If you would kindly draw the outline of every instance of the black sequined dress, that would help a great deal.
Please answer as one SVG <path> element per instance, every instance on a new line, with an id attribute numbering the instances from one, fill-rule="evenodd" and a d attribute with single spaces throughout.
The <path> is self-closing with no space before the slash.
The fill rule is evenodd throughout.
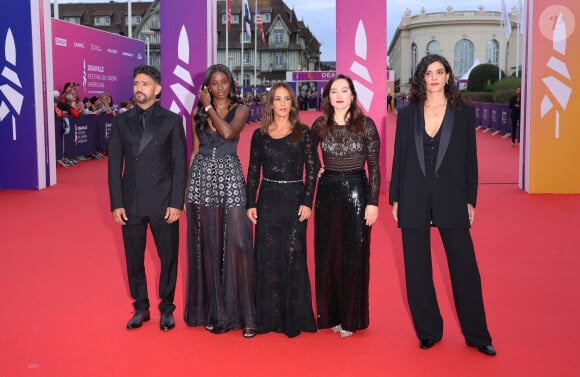
<path id="1" fill-rule="evenodd" d="M 300 204 L 311 208 L 315 190 L 318 158 L 308 126 L 301 126 L 304 133 L 302 139 L 296 144 L 292 134 L 279 139 L 274 139 L 257 129 L 252 136 L 250 159 L 248 174 L 248 208 L 257 208 L 257 224 L 255 228 L 255 252 L 257 325 L 259 333 L 274 332 L 284 333 L 289 337 L 298 336 L 301 331 L 316 332 L 316 323 L 312 307 L 311 287 L 307 265 L 306 233 L 307 221 L 300 222 L 297 214 Z M 257 186 L 259 186 L 259 196 L 256 203 Z M 260 171 L 264 177 L 260 183 Z"/>
<path id="2" fill-rule="evenodd" d="M 318 183 L 315 206 L 315 265 L 317 316 L 318 328 L 329 328 L 340 324 L 343 329 L 351 332 L 369 327 L 369 281 L 370 235 L 371 227 L 366 226 L 364 216 L 366 205 L 378 205 L 378 198 L 380 182 L 379 160 L 380 140 L 375 124 L 370 118 L 366 118 L 364 132 L 357 134 L 350 134 L 346 126 L 333 126 L 322 141 L 319 136 L 320 118 L 313 124 L 312 132 L 316 147 L 320 142 L 325 170 Z M 365 170 L 365 162 L 368 170 L 368 179 Z"/>
<path id="3" fill-rule="evenodd" d="M 203 130 L 195 129 L 200 143 L 199 153 L 195 157 L 191 167 L 186 190 L 186 199 L 188 234 L 188 269 L 184 319 L 189 326 L 212 326 L 214 332 L 218 333 L 233 329 L 256 328 L 255 305 L 255 286 L 252 247 L 252 232 L 251 223 L 246 215 L 246 191 L 243 173 L 237 153 L 237 147 L 239 136 L 231 140 L 225 140 L 217 133 L 207 128 Z M 224 119 L 229 122 L 233 119 L 236 108 L 233 108 Z"/>

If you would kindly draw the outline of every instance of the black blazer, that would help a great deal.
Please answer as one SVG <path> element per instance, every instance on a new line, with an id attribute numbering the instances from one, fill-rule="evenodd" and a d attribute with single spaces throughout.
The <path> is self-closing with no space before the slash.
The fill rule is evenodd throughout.
<path id="1" fill-rule="evenodd" d="M 165 214 L 168 207 L 183 209 L 187 168 L 187 149 L 185 135 L 181 119 L 178 115 L 162 107 L 156 102 L 144 133 L 137 119 L 137 112 L 135 108 L 118 115 L 114 119 L 108 146 L 108 178 L 111 210 L 118 208 L 125 208 L 128 217 L 134 216 L 139 217 Z"/>
<path id="2" fill-rule="evenodd" d="M 463 104 L 460 109 L 453 109 L 448 105 L 441 129 L 441 136 L 434 177 L 432 217 L 438 227 L 470 228 L 466 204 L 476 205 L 478 178 L 478 171 L 475 130 L 475 109 L 471 106 Z M 424 122 L 423 113 L 417 104 L 411 104 L 398 112 L 391 183 L 389 193 L 389 203 L 398 202 L 398 226 L 404 228 L 418 228 L 428 226 L 430 220 L 426 214 L 426 185 L 423 143 Z"/>

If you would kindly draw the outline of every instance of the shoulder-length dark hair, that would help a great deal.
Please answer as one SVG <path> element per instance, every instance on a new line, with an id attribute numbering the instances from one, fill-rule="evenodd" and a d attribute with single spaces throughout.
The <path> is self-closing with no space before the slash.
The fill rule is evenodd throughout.
<path id="1" fill-rule="evenodd" d="M 293 139 L 294 143 L 298 143 L 301 140 L 304 130 L 301 126 L 299 115 L 299 111 L 295 93 L 290 85 L 285 82 L 280 82 L 273 85 L 267 93 L 264 105 L 260 128 L 262 134 L 268 134 L 268 129 L 274 120 L 274 115 L 273 104 L 276 90 L 279 88 L 283 88 L 287 90 L 291 99 L 291 108 L 289 114 L 289 120 L 292 127 Z"/>
<path id="2" fill-rule="evenodd" d="M 365 118 L 364 114 L 357 103 L 357 94 L 352 79 L 344 74 L 338 74 L 328 81 L 323 91 L 322 98 L 322 108 L 323 114 L 321 118 L 319 135 L 322 140 L 324 138 L 335 124 L 334 117 L 334 109 L 331 104 L 329 96 L 332 85 L 338 80 L 342 79 L 346 80 L 348 84 L 353 97 L 350 107 L 347 111 L 346 117 L 347 123 L 347 128 L 349 132 L 354 134 L 364 132 L 365 122 Z"/>
<path id="3" fill-rule="evenodd" d="M 445 72 L 449 74 L 449 78 L 444 88 L 445 95 L 449 104 L 455 109 L 459 109 L 462 103 L 464 102 L 458 89 L 457 89 L 451 67 L 445 57 L 435 54 L 429 54 L 422 58 L 418 64 L 415 71 L 412 82 L 410 95 L 409 99 L 410 103 L 418 103 L 422 110 L 425 103 L 426 97 L 425 74 L 428 66 L 435 62 L 439 62 L 444 66 Z"/>
<path id="4" fill-rule="evenodd" d="M 217 72 L 223 72 L 227 76 L 230 86 L 230 90 L 228 94 L 228 99 L 230 100 L 229 109 L 235 104 L 241 103 L 237 95 L 236 90 L 235 81 L 231 72 L 228 67 L 222 64 L 216 64 L 209 67 L 205 72 L 202 86 L 206 86 L 209 87 L 209 83 L 213 74 Z M 194 117 L 194 121 L 196 125 L 199 129 L 203 129 L 208 126 L 208 115 L 204 108 L 202 103 L 199 100 L 197 106 L 197 111 Z M 213 104 L 213 95 L 210 91 L 211 101 L 212 106 Z"/>

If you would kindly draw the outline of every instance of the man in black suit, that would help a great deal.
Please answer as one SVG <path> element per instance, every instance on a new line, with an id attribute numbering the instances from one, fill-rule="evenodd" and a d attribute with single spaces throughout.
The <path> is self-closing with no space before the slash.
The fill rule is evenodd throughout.
<path id="1" fill-rule="evenodd" d="M 184 194 L 187 170 L 187 150 L 184 130 L 179 116 L 160 106 L 156 99 L 161 90 L 161 79 L 159 71 L 154 67 L 146 65 L 135 67 L 133 89 L 137 106 L 115 117 L 109 142 L 108 178 L 111 209 L 115 222 L 121 225 L 126 258 L 129 286 L 134 302 L 135 313 L 126 326 L 130 329 L 137 328 L 150 319 L 149 303 L 144 261 L 147 227 L 150 226 L 161 263 L 159 290 L 161 319 L 160 328 L 168 331 L 176 325 L 172 314 L 175 308 L 173 303 L 176 283 L 179 239 L 179 217 L 184 204 Z"/>
<path id="2" fill-rule="evenodd" d="M 512 130 L 511 134 L 512 138 L 512 147 L 514 147 L 516 140 L 519 142 L 519 135 L 517 134 L 518 128 L 518 124 L 520 121 L 521 96 L 521 89 L 518 87 L 516 90 L 516 95 L 512 96 L 510 100 L 509 107 L 511 111 L 510 115 L 512 124 Z"/>

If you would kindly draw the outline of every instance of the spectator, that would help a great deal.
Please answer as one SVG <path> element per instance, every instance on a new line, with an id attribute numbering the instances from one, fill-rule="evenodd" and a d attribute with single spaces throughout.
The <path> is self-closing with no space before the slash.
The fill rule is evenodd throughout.
<path id="1" fill-rule="evenodd" d="M 519 143 L 518 125 L 520 118 L 521 93 L 521 88 L 518 87 L 514 96 L 511 97 L 509 105 L 511 112 L 512 132 L 511 130 L 512 142 L 512 147 L 514 147 L 517 140 Z"/>

